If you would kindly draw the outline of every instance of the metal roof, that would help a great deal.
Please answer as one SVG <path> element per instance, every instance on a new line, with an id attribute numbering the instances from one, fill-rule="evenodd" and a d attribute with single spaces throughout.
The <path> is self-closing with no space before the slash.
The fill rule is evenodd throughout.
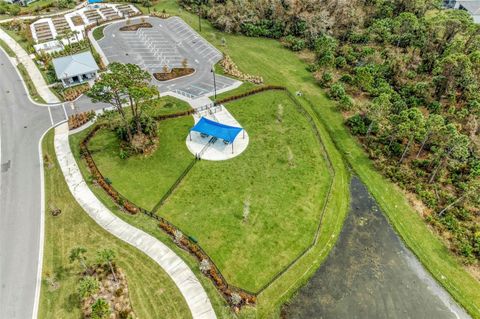
<path id="1" fill-rule="evenodd" d="M 480 1 L 476 0 L 472 1 L 473 0 L 458 0 L 457 3 L 459 7 L 462 7 L 473 15 L 479 15 L 480 13 Z"/>
<path id="2" fill-rule="evenodd" d="M 58 79 L 62 79 L 69 78 L 75 76 L 98 71 L 99 69 L 90 51 L 86 51 L 78 54 L 56 58 L 52 61 L 55 71 L 56 75 Z"/>
<path id="3" fill-rule="evenodd" d="M 220 138 L 229 143 L 233 143 L 236 137 L 243 129 L 239 127 L 230 126 L 225 124 L 219 123 L 208 119 L 203 116 L 198 122 L 191 130 L 213 136 L 213 137 Z"/>

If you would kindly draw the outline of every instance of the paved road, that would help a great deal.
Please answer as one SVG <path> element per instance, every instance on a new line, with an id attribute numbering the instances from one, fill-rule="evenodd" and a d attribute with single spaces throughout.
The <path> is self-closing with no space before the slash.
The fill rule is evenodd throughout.
<path id="1" fill-rule="evenodd" d="M 52 124 L 48 107 L 37 106 L 31 103 L 17 73 L 4 53 L 0 49 L 0 136 L 1 146 L 0 161 L 1 165 L 0 182 L 0 319 L 32 318 L 35 296 L 39 255 L 41 224 L 41 196 L 40 167 L 38 149 L 39 141 L 42 135 Z M 63 110 L 59 107 L 52 107 L 52 117 L 57 122 L 64 119 Z"/>

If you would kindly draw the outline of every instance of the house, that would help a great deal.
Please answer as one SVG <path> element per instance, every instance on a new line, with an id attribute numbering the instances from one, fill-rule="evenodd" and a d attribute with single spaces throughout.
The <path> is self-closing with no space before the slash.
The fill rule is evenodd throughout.
<path id="1" fill-rule="evenodd" d="M 61 81 L 64 87 L 68 87 L 91 81 L 97 78 L 97 73 L 99 69 L 90 51 L 86 51 L 78 54 L 56 58 L 52 61 L 55 71 L 57 79 Z"/>
<path id="2" fill-rule="evenodd" d="M 470 13 L 475 23 L 480 23 L 480 0 L 445 0 L 444 2 L 447 7 L 449 8 L 453 8 L 457 9 L 464 10 Z"/>

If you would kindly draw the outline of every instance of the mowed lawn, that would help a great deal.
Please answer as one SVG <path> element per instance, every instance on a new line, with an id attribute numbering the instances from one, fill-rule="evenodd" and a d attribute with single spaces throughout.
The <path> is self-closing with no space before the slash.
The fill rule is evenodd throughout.
<path id="1" fill-rule="evenodd" d="M 320 218 L 322 205 L 331 179 L 321 147 L 309 123 L 296 109 L 289 97 L 283 92 L 266 92 L 227 104 L 229 110 L 249 134 L 250 142 L 246 151 L 234 159 L 219 162 L 199 161 L 158 213 L 179 227 L 188 235 L 194 237 L 215 262 L 229 283 L 254 292 L 258 290 L 284 268 L 311 243 Z"/>
<path id="2" fill-rule="evenodd" d="M 81 269 L 77 263 L 71 264 L 68 258 L 71 249 L 79 246 L 87 248 L 88 263 L 96 263 L 96 251 L 106 248 L 112 249 L 117 255 L 116 262 L 125 272 L 129 288 L 129 294 L 134 311 L 139 318 L 192 318 L 189 309 L 182 295 L 174 283 L 158 264 L 135 248 L 108 233 L 95 223 L 77 203 L 71 194 L 56 160 L 53 142 L 53 129 L 45 137 L 43 143 L 43 153 L 48 162 L 45 168 L 45 244 L 44 248 L 42 282 L 39 312 L 39 318 L 55 318 L 74 319 L 81 318 L 80 301 L 77 292 L 77 287 Z M 53 206 L 62 210 L 61 214 L 55 217 L 49 212 Z M 48 277 L 53 277 L 58 287 L 54 288 L 46 281 Z"/>
<path id="3" fill-rule="evenodd" d="M 195 157 L 186 148 L 185 141 L 194 122 L 190 115 L 182 118 L 170 119 L 158 122 L 158 134 L 159 142 L 157 150 L 150 156 L 132 156 L 127 159 L 120 158 L 119 154 L 120 146 L 116 134 L 108 129 L 103 129 L 90 141 L 89 148 L 93 155 L 95 161 L 102 174 L 111 181 L 113 186 L 121 193 L 136 204 L 150 211 L 182 172 Z M 162 98 L 161 101 L 167 101 L 166 106 L 163 102 L 157 107 L 148 111 L 153 115 L 166 114 L 185 110 L 189 108 L 188 104 L 171 98 Z M 85 134 L 77 134 L 74 138 L 76 144 Z"/>

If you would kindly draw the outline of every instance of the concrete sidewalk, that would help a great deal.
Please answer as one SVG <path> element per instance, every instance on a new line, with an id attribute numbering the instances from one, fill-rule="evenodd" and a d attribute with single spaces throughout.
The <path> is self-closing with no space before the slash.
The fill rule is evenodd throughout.
<path id="1" fill-rule="evenodd" d="M 40 96 L 44 99 L 46 103 L 52 104 L 60 102 L 58 98 L 54 95 L 48 87 L 42 75 L 33 61 L 25 50 L 12 38 L 7 34 L 4 30 L 0 29 L 0 39 L 4 41 L 15 53 L 17 58 L 15 65 L 18 63 L 22 63 L 25 67 Z"/>
<path id="2" fill-rule="evenodd" d="M 208 297 L 203 287 L 186 263 L 169 248 L 157 239 L 125 222 L 112 213 L 100 202 L 87 185 L 83 178 L 71 151 L 69 143 L 69 136 L 68 125 L 65 123 L 55 128 L 55 136 L 54 145 L 58 161 L 66 181 L 71 192 L 79 204 L 96 223 L 106 230 L 120 239 L 130 244 L 143 252 L 159 264 L 175 283 L 184 297 L 194 319 L 215 319 L 216 315 Z"/>

